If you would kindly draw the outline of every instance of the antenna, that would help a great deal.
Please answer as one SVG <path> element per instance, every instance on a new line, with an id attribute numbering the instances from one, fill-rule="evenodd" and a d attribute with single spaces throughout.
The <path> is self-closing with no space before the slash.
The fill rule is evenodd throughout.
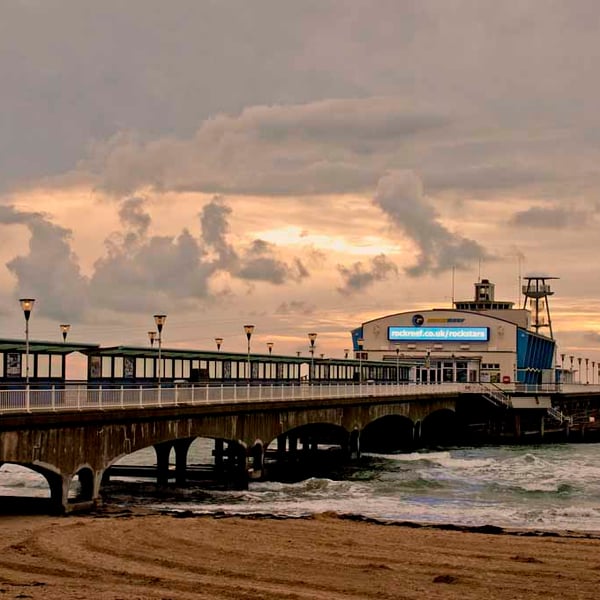
<path id="1" fill-rule="evenodd" d="M 517 306 L 518 306 L 520 298 L 521 290 L 521 280 L 522 282 L 521 270 L 522 256 L 520 252 L 517 253 L 518 271 L 518 278 L 517 299 Z"/>

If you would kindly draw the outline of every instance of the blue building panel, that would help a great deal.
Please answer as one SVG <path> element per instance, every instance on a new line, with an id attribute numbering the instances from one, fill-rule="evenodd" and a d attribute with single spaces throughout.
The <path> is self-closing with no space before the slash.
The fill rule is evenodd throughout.
<path id="1" fill-rule="evenodd" d="M 517 328 L 517 379 L 518 383 L 535 384 L 542 383 L 542 370 L 553 369 L 553 365 L 555 350 L 555 344 L 554 340 L 540 336 L 520 328 Z"/>

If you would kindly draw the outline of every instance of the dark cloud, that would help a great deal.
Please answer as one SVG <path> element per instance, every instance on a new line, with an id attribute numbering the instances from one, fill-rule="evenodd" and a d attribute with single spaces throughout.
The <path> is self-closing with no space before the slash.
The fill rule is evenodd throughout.
<path id="1" fill-rule="evenodd" d="M 278 285 L 291 281 L 298 282 L 310 275 L 300 260 L 296 258 L 291 264 L 289 264 L 277 258 L 275 246 L 263 240 L 254 240 L 250 247 L 240 259 L 240 266 L 236 274 L 239 278 L 251 281 L 263 281 Z"/>
<path id="2" fill-rule="evenodd" d="M 122 202 L 119 212 L 120 219 L 123 225 L 131 227 L 140 237 L 143 237 L 147 232 L 151 222 L 151 218 L 149 214 L 145 213 L 143 210 L 144 199 L 140 198 L 130 198 Z"/>
<path id="3" fill-rule="evenodd" d="M 81 163 L 81 168 L 88 171 L 98 185 L 109 192 L 119 195 L 131 193 L 144 186 L 181 191 L 215 191 L 226 193 L 290 195 L 363 190 L 374 184 L 385 163 L 390 160 L 400 146 L 417 134 L 444 128 L 450 119 L 438 112 L 424 108 L 415 109 L 393 97 L 325 100 L 306 104 L 257 106 L 245 109 L 238 115 L 221 114 L 205 121 L 190 140 L 163 138 L 145 142 L 135 136 L 119 134 L 104 144 L 95 145 L 93 157 Z"/>
<path id="4" fill-rule="evenodd" d="M 354 263 L 349 267 L 338 265 L 338 270 L 344 282 L 343 286 L 337 289 L 341 294 L 351 294 L 364 289 L 379 281 L 383 281 L 398 273 L 397 266 L 393 263 L 384 255 L 375 256 L 367 265 L 359 261 Z"/>
<path id="5" fill-rule="evenodd" d="M 20 224 L 26 226 L 30 233 L 27 255 L 19 255 L 9 261 L 6 266 L 17 279 L 16 295 L 37 298 L 36 313 L 59 320 L 77 319 L 82 316 L 88 304 L 88 280 L 81 274 L 77 259 L 70 248 L 71 234 L 69 230 L 52 223 L 39 213 L 17 211 L 13 206 L 0 206 L 0 224 Z"/>
<path id="6" fill-rule="evenodd" d="M 282 315 L 304 315 L 304 316 L 313 314 L 316 310 L 316 306 L 308 303 L 304 301 L 290 301 L 281 303 L 275 310 L 275 314 Z"/>
<path id="7" fill-rule="evenodd" d="M 214 196 L 211 202 L 210 202 L 203 207 L 200 217 L 202 238 L 205 244 L 218 253 L 220 258 L 219 262 L 222 267 L 227 267 L 237 264 L 238 258 L 236 253 L 232 246 L 226 241 L 226 236 L 229 231 L 228 219 L 231 214 L 231 209 L 220 196 Z"/>
<path id="8" fill-rule="evenodd" d="M 424 196 L 421 181 L 413 171 L 395 171 L 383 177 L 379 180 L 373 202 L 385 213 L 392 223 L 414 242 L 418 250 L 417 263 L 405 270 L 409 275 L 416 276 L 448 270 L 453 267 L 462 268 L 478 260 L 491 258 L 484 249 L 476 242 L 451 232 L 440 223 L 439 218 L 431 202 Z"/>
<path id="9" fill-rule="evenodd" d="M 575 208 L 551 207 L 532 207 L 528 209 L 517 213 L 510 219 L 509 224 L 517 227 L 558 229 L 562 229 L 573 226 L 577 226 L 582 227 L 593 223 L 593 215 L 591 212 L 579 210 Z"/>
<path id="10" fill-rule="evenodd" d="M 29 254 L 15 257 L 6 264 L 17 280 L 16 294 L 34 297 L 39 300 L 36 312 L 52 318 L 73 320 L 82 319 L 89 308 L 128 312 L 161 310 L 177 302 L 184 304 L 199 300 L 209 302 L 214 299 L 209 283 L 215 274 L 222 272 L 244 281 L 258 281 L 279 285 L 291 281 L 298 282 L 310 275 L 300 259 L 287 263 L 279 258 L 277 246 L 257 239 L 239 257 L 227 240 L 228 220 L 231 211 L 222 198 L 216 196 L 200 212 L 200 238 L 185 228 L 176 236 L 148 235 L 152 220 L 144 207 L 144 199 L 135 197 L 124 200 L 119 207 L 121 230 L 113 232 L 105 240 L 106 253 L 93 264 L 93 272 L 89 278 L 81 274 L 77 258 L 71 251 L 70 231 L 51 223 L 43 214 L 20 211 L 10 206 L 0 206 L 0 224 L 26 226 L 30 232 Z"/>

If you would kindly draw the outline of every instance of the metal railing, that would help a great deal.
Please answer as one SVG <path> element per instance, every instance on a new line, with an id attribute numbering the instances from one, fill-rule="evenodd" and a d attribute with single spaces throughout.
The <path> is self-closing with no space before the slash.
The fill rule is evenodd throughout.
<path id="1" fill-rule="evenodd" d="M 0 389 L 0 414 L 57 412 L 108 409 L 135 409 L 192 405 L 211 405 L 274 401 L 299 401 L 319 399 L 411 396 L 412 395 L 427 397 L 451 393 L 479 394 L 505 407 L 510 407 L 510 389 L 506 386 L 477 383 L 363 383 L 287 384 L 234 384 L 230 385 L 180 384 L 173 386 L 152 387 L 140 386 L 89 386 L 84 383 L 68 383 L 57 386 L 51 386 L 46 389 Z M 600 394 L 600 386 L 568 384 L 553 390 L 568 393 L 584 392 Z M 547 386 L 529 386 L 528 393 L 549 392 Z"/>
<path id="2" fill-rule="evenodd" d="M 553 418 L 561 424 L 565 422 L 572 426 L 574 417 L 566 415 L 559 410 L 553 407 L 547 407 L 547 414 Z"/>
<path id="3" fill-rule="evenodd" d="M 174 387 L 112 387 L 108 388 L 79 385 L 41 389 L 0 390 L 0 414 L 25 413 L 34 413 L 107 409 L 135 409 L 192 405 L 211 405 L 274 401 L 298 401 L 320 399 L 405 396 L 414 395 L 427 396 L 452 393 L 479 392 L 483 388 L 478 384 L 445 383 L 441 384 L 389 383 L 364 383 L 269 385 L 178 385 Z"/>

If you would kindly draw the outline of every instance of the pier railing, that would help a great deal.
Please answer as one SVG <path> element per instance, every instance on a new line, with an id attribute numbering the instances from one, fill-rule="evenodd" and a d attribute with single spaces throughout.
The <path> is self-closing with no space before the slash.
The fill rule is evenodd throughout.
<path id="1" fill-rule="evenodd" d="M 182 384 L 166 387 L 133 387 L 129 386 L 115 387 L 89 386 L 80 383 L 49 387 L 45 389 L 0 389 L 0 414 L 31 413 L 109 409 L 132 409 L 181 406 L 186 405 L 210 405 L 276 401 L 300 401 L 317 399 L 419 396 L 429 397 L 451 393 L 480 394 L 485 397 L 490 394 L 491 384 L 479 383 L 449 383 L 431 384 L 409 383 L 362 383 L 292 384 L 242 384 L 226 385 Z M 525 392 L 532 394 L 555 392 L 572 393 L 600 393 L 600 386 L 568 384 L 551 390 L 544 386 L 532 386 Z M 494 386 L 501 388 L 505 399 L 517 390 L 505 389 L 505 386 Z M 509 407 L 509 401 L 505 400 L 505 404 Z"/>
<path id="2" fill-rule="evenodd" d="M 36 389 L 0 390 L 0 414 L 15 413 L 30 413 L 108 409 L 132 409 L 197 405 L 211 405 L 274 401 L 298 401 L 318 399 L 409 396 L 420 395 L 425 396 L 464 392 L 477 393 L 484 388 L 478 384 L 445 383 L 441 384 L 388 383 L 384 384 L 370 383 L 334 384 L 257 385 L 180 385 L 173 387 L 89 387 L 82 385 Z"/>

